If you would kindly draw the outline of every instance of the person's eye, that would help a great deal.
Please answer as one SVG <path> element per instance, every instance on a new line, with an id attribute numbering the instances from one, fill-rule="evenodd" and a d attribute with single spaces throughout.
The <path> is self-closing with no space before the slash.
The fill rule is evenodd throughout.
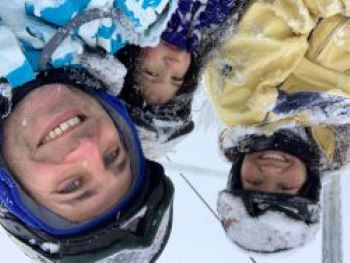
<path id="1" fill-rule="evenodd" d="M 292 187 L 291 187 L 287 185 L 283 185 L 280 187 L 282 191 L 292 191 L 296 188 Z"/>
<path id="2" fill-rule="evenodd" d="M 172 77 L 173 84 L 177 87 L 179 87 L 177 88 L 181 87 L 184 81 L 183 78 L 177 77 Z"/>
<path id="3" fill-rule="evenodd" d="M 246 180 L 247 183 L 253 186 L 259 186 L 261 183 L 261 181 L 259 180 Z"/>
<path id="4" fill-rule="evenodd" d="M 58 192 L 61 194 L 69 194 L 74 192 L 80 189 L 82 185 L 82 180 L 77 179 L 77 180 L 72 181 L 65 185 L 63 189 Z"/>
<path id="5" fill-rule="evenodd" d="M 181 84 L 184 80 L 184 78 L 182 77 L 172 77 L 173 81 L 177 82 L 181 82 Z"/>
<path id="6" fill-rule="evenodd" d="M 158 76 L 158 74 L 154 72 L 149 70 L 145 70 L 144 73 L 148 76 L 154 78 Z"/>
<path id="7" fill-rule="evenodd" d="M 103 158 L 104 163 L 105 167 L 109 167 L 114 163 L 117 161 L 120 151 L 120 148 L 117 149 L 112 151 L 105 155 Z"/>

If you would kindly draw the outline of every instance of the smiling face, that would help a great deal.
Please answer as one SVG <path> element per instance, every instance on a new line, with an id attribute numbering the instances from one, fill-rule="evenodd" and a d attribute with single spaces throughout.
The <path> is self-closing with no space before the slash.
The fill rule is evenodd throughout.
<path id="1" fill-rule="evenodd" d="M 304 184 L 306 182 L 307 174 L 306 168 L 303 162 L 299 159 L 286 153 L 279 151 L 260 151 L 262 152 L 257 152 L 246 154 L 243 161 L 241 169 L 242 188 L 248 190 L 253 190 L 271 193 L 280 193 L 297 194 Z"/>
<path id="2" fill-rule="evenodd" d="M 4 138 L 3 153 L 8 164 L 18 180 L 26 190 L 38 203 L 70 221 L 76 222 L 96 217 L 114 206 L 126 193 L 130 187 L 132 180 L 132 176 L 129 157 L 122 143 L 116 127 L 110 117 L 97 101 L 82 91 L 67 85 L 51 84 L 36 89 L 29 93 L 16 107 L 6 120 L 4 126 Z"/>
<path id="3" fill-rule="evenodd" d="M 174 97 L 177 91 L 179 90 L 183 83 L 185 75 L 190 66 L 191 58 L 190 53 L 176 48 L 162 41 L 156 47 L 152 48 L 149 47 L 141 49 L 141 57 L 139 67 L 140 68 L 136 71 L 138 84 L 144 99 L 150 104 L 155 105 L 164 104 Z"/>

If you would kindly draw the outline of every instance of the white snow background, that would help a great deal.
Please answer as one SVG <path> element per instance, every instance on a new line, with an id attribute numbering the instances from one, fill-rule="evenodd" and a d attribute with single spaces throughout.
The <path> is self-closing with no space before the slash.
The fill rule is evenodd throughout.
<path id="1" fill-rule="evenodd" d="M 317 263 L 322 262 L 322 226 L 314 242 L 293 251 L 282 252 L 275 254 L 264 254 L 248 253 L 234 245 L 226 236 L 220 224 L 185 182 L 179 173 L 186 176 L 216 212 L 217 193 L 225 187 L 227 176 L 230 166 L 223 158 L 219 156 L 217 145 L 217 134 L 220 126 L 217 121 L 213 120 L 213 116 L 207 104 L 203 104 L 203 97 L 200 93 L 200 101 L 194 105 L 195 119 L 198 123 L 195 131 L 190 135 L 167 156 L 160 160 L 165 167 L 167 175 L 170 176 L 175 186 L 175 197 L 173 227 L 169 242 L 157 262 L 164 263 L 185 263 L 189 262 L 212 263 L 230 262 L 241 263 L 254 263 L 250 257 L 259 263 L 296 262 L 300 263 L 309 262 Z M 346 192 L 350 185 L 350 177 L 343 173 L 342 178 L 343 231 L 343 262 L 350 262 L 350 253 L 346 248 L 350 242 L 350 226 L 345 223 L 350 221 L 350 192 Z M 0 227 L 0 262 L 17 262 L 21 263 L 32 262 L 8 238 Z"/>

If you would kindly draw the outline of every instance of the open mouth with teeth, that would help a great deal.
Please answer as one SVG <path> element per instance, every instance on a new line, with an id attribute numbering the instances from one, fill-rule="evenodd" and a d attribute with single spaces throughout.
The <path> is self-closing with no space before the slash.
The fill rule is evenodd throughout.
<path id="1" fill-rule="evenodd" d="M 271 160 L 275 161 L 288 162 L 289 160 L 284 154 L 277 152 L 265 152 L 259 156 L 259 159 L 264 160 Z"/>
<path id="2" fill-rule="evenodd" d="M 85 119 L 85 117 L 76 115 L 62 122 L 53 128 L 45 135 L 41 141 L 40 140 L 39 146 L 47 143 L 60 137 L 69 131 L 83 123 Z"/>

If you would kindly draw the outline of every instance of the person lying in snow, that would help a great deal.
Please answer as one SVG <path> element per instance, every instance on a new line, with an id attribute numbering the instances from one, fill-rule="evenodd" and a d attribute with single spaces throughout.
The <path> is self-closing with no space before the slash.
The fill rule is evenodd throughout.
<path id="1" fill-rule="evenodd" d="M 144 158 L 140 142 L 134 126 L 125 108 L 119 99 L 107 93 L 109 81 L 103 78 L 118 71 L 118 63 L 108 57 L 112 70 L 99 77 L 96 70 L 90 62 L 95 59 L 103 63 L 104 57 L 97 54 L 93 56 L 80 52 L 75 53 L 68 48 L 74 47 L 76 28 L 71 31 L 68 40 L 61 36 L 65 29 L 56 30 L 46 23 L 44 1 L 40 6 L 43 11 L 34 10 L 28 0 L 26 16 L 23 3 L 14 6 L 2 0 L 0 4 L 1 13 L 0 32 L 0 54 L 2 58 L 0 67 L 2 103 L 0 181 L 0 223 L 15 243 L 31 258 L 44 262 L 94 262 L 102 260 L 117 262 L 153 262 L 163 250 L 170 234 L 172 218 L 173 185 L 165 175 L 162 166 Z M 35 38 L 41 34 L 33 34 L 34 27 L 50 29 L 52 35 L 49 39 Z M 82 21 L 92 13 L 87 9 L 76 14 L 72 21 Z M 121 11 L 116 7 L 110 6 L 109 14 Z M 66 58 L 64 64 L 58 61 L 61 57 Z M 25 31 L 21 29 L 22 22 L 27 26 Z M 69 39 L 73 41 L 70 45 L 66 45 Z"/>
<path id="2" fill-rule="evenodd" d="M 180 0 L 177 8 L 161 37 L 161 41 L 154 47 L 148 47 L 128 46 L 117 53 L 117 57 L 128 69 L 121 97 L 126 101 L 128 110 L 138 127 L 143 142 L 150 142 L 143 144 L 146 156 L 153 158 L 163 156 L 188 134 L 194 129 L 191 112 L 192 100 L 204 65 L 210 53 L 218 43 L 230 20 L 236 20 L 245 2 L 240 0 L 230 0 L 220 1 L 216 0 L 202 1 L 196 0 L 192 1 Z"/>
<path id="3" fill-rule="evenodd" d="M 346 166 L 349 148 L 350 118 L 349 70 L 350 66 L 349 46 L 350 32 L 349 3 L 341 0 L 323 1 L 266 1 L 252 1 L 239 22 L 235 35 L 222 46 L 213 60 L 209 63 L 205 76 L 209 95 L 220 118 L 227 127 L 220 138 L 222 150 L 233 164 L 227 189 L 219 195 L 218 208 L 224 227 L 230 239 L 246 249 L 261 252 L 272 252 L 304 245 L 314 234 L 319 222 L 319 180 L 332 173 Z M 294 170 L 296 163 L 299 168 Z"/>

